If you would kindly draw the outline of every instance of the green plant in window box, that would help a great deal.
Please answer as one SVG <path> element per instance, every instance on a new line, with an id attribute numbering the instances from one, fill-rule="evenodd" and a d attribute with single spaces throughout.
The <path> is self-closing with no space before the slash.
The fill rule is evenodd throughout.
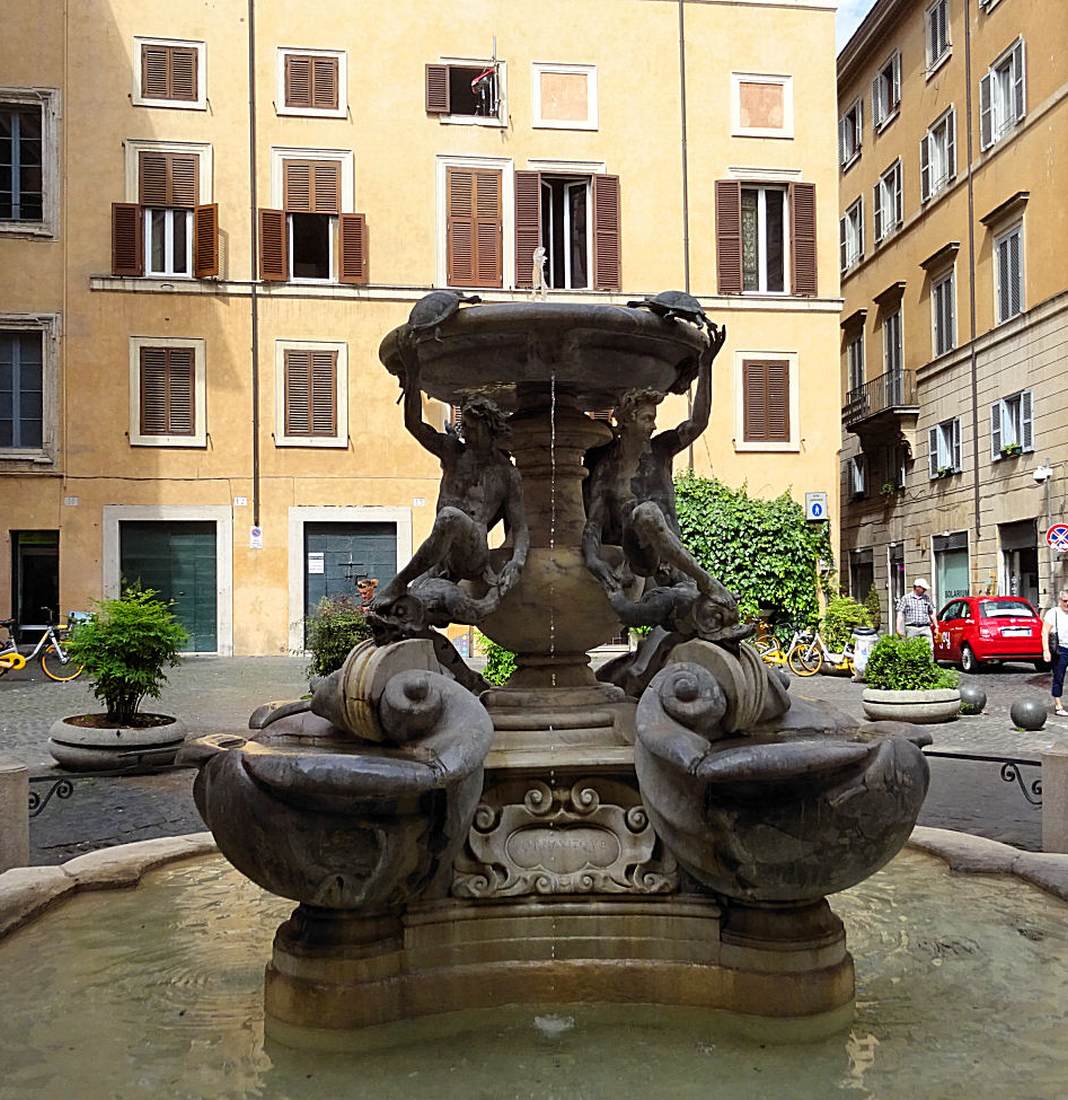
<path id="1" fill-rule="evenodd" d="M 887 481 L 882 484 L 880 491 L 882 496 L 892 496 L 898 491 L 898 487 L 891 481 Z"/>
<path id="2" fill-rule="evenodd" d="M 1023 450 L 1021 444 L 1017 443 L 1012 443 L 1001 447 L 1000 454 L 1002 458 L 1012 458 L 1020 456 Z"/>
<path id="3" fill-rule="evenodd" d="M 935 475 L 939 479 L 943 479 L 951 475 L 956 471 L 951 466 L 939 467 Z"/>

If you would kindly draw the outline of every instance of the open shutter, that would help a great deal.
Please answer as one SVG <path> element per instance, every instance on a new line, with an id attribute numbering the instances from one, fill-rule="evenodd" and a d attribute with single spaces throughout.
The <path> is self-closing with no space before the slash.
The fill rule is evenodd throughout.
<path id="1" fill-rule="evenodd" d="M 516 287 L 528 288 L 533 286 L 533 258 L 535 250 L 541 245 L 542 230 L 541 217 L 541 177 L 539 172 L 517 171 L 514 176 L 515 202 L 515 221 Z"/>
<path id="2" fill-rule="evenodd" d="M 863 96 L 857 100 L 856 111 L 855 148 L 858 152 L 862 148 L 863 142 L 863 125 L 864 105 Z"/>
<path id="3" fill-rule="evenodd" d="M 928 442 L 929 452 L 929 476 L 932 478 L 936 477 L 939 467 L 938 440 L 938 435 L 939 431 L 938 427 L 932 427 L 929 431 L 929 438 Z"/>
<path id="4" fill-rule="evenodd" d="M 312 81 L 312 106 L 317 109 L 337 109 L 339 104 L 339 59 L 335 57 L 326 57 L 316 56 L 311 59 Z"/>
<path id="5" fill-rule="evenodd" d="M 847 121 L 845 117 L 841 117 L 838 126 L 839 156 L 840 165 L 844 165 L 848 159 L 847 146 Z"/>
<path id="6" fill-rule="evenodd" d="M 596 174 L 592 178 L 593 232 L 593 265 L 594 279 L 593 290 L 616 291 L 621 290 L 621 197 L 619 176 Z"/>
<path id="7" fill-rule="evenodd" d="M 762 442 L 768 439 L 767 413 L 768 409 L 767 378 L 764 364 L 759 362 L 743 361 L 743 438 L 745 442 Z"/>
<path id="8" fill-rule="evenodd" d="M 952 180 L 956 175 L 956 146 L 955 117 L 955 107 L 952 107 L 946 119 L 947 179 Z"/>
<path id="9" fill-rule="evenodd" d="M 119 203 L 112 203 L 112 274 L 119 276 L 141 276 L 143 272 L 142 225 L 142 212 L 139 204 Z"/>
<path id="10" fill-rule="evenodd" d="M 865 254 L 865 227 L 864 214 L 863 197 L 861 194 L 857 210 L 857 219 L 856 238 L 857 256 L 858 260 L 863 258 Z"/>
<path id="11" fill-rule="evenodd" d="M 847 217 L 840 218 L 840 269 L 843 273 L 848 265 L 847 232 Z"/>
<path id="12" fill-rule="evenodd" d="M 1032 391 L 1026 390 L 1020 394 L 1021 444 L 1023 450 L 1029 452 L 1034 450 L 1032 402 Z"/>
<path id="13" fill-rule="evenodd" d="M 872 86 L 872 104 L 873 126 L 877 128 L 881 123 L 886 113 L 882 101 L 882 87 L 883 83 L 881 75 L 877 75 L 873 81 Z"/>
<path id="14" fill-rule="evenodd" d="M 1001 401 L 995 401 L 991 407 L 991 438 L 992 458 L 999 458 L 1002 445 L 1002 414 L 1003 410 Z"/>
<path id="15" fill-rule="evenodd" d="M 894 208 L 893 212 L 894 222 L 894 226 L 900 226 L 903 222 L 903 182 L 902 178 L 903 172 L 900 161 L 896 166 L 893 176 L 893 190 Z"/>
<path id="16" fill-rule="evenodd" d="M 874 185 L 873 192 L 873 210 L 874 240 L 877 242 L 881 241 L 883 234 L 882 182 L 878 182 Z"/>
<path id="17" fill-rule="evenodd" d="M 764 364 L 767 380 L 767 440 L 775 442 L 789 442 L 790 436 L 789 379 L 789 365 L 787 361 L 772 361 Z"/>
<path id="18" fill-rule="evenodd" d="M 892 62 L 892 76 L 891 111 L 900 105 L 901 97 L 901 57 L 900 53 L 895 53 Z"/>
<path id="19" fill-rule="evenodd" d="M 959 472 L 962 468 L 961 426 L 960 418 L 955 418 L 952 422 L 952 465 L 954 470 Z"/>
<path id="20" fill-rule="evenodd" d="M 262 281 L 286 281 L 288 277 L 288 244 L 285 210 L 259 209 L 259 273 Z"/>
<path id="21" fill-rule="evenodd" d="M 286 349 L 284 353 L 284 428 L 286 436 L 310 435 L 311 419 L 311 381 L 312 367 L 310 350 L 294 349 Z"/>
<path id="22" fill-rule="evenodd" d="M 341 214 L 340 219 L 340 266 L 339 281 L 343 283 L 364 284 L 368 283 L 368 239 L 366 218 L 364 214 Z"/>
<path id="23" fill-rule="evenodd" d="M 474 228 L 475 224 L 473 208 L 475 183 L 473 170 L 448 166 L 447 171 L 447 282 L 453 286 L 476 286 Z"/>
<path id="24" fill-rule="evenodd" d="M 988 73 L 980 79 L 980 130 L 981 148 L 985 150 L 993 144 L 992 91 L 993 74 Z"/>
<path id="25" fill-rule="evenodd" d="M 503 283 L 503 233 L 502 178 L 501 173 L 496 171 L 480 171 L 475 173 L 475 205 L 476 285 L 487 287 L 501 287 Z"/>
<path id="26" fill-rule="evenodd" d="M 793 294 L 812 296 L 817 293 L 817 252 L 815 186 L 809 183 L 790 184 Z"/>
<path id="27" fill-rule="evenodd" d="M 930 167 L 929 144 L 932 135 L 928 134 L 921 139 L 920 146 L 921 181 L 921 202 L 925 202 L 929 199 L 931 191 L 930 180 Z"/>
<path id="28" fill-rule="evenodd" d="M 303 108 L 312 107 L 312 58 L 308 56 L 287 55 L 285 57 L 285 103 L 286 107 Z"/>
<path id="29" fill-rule="evenodd" d="M 1019 122 L 1024 116 L 1026 107 L 1025 47 L 1022 38 L 1015 46 L 1012 53 L 1013 77 L 1013 99 L 1015 115 L 1015 121 Z"/>
<path id="30" fill-rule="evenodd" d="M 425 68 L 425 109 L 428 114 L 450 114 L 449 74 L 447 65 L 437 64 L 427 64 Z"/>
<path id="31" fill-rule="evenodd" d="M 199 278 L 214 278 L 219 276 L 219 250 L 218 205 L 213 203 L 194 207 L 194 277 Z"/>
<path id="32" fill-rule="evenodd" d="M 720 180 L 715 183 L 716 215 L 716 252 L 718 291 L 722 295 L 738 294 L 742 292 L 741 219 L 741 183 L 733 180 Z"/>

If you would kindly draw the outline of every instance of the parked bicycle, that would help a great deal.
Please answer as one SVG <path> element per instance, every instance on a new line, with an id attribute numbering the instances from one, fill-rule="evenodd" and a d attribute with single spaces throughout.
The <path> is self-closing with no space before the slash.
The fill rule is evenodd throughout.
<path id="1" fill-rule="evenodd" d="M 828 649 L 818 630 L 801 635 L 796 635 L 787 653 L 786 664 L 795 674 L 802 677 L 812 676 L 820 672 L 825 662 L 830 665 L 837 671 L 852 674 L 854 670 L 853 643 L 849 642 L 841 653 L 835 653 Z"/>
<path id="2" fill-rule="evenodd" d="M 84 666 L 75 664 L 63 648 L 61 636 L 69 630 L 69 626 L 56 626 L 51 622 L 52 612 L 48 611 L 49 624 L 28 657 L 20 652 L 14 639 L 14 629 L 17 624 L 14 618 L 0 620 L 0 626 L 8 631 L 8 640 L 0 650 L 0 678 L 9 671 L 22 669 L 31 661 L 38 657 L 42 669 L 47 677 L 56 682 L 69 682 L 81 675 Z"/>

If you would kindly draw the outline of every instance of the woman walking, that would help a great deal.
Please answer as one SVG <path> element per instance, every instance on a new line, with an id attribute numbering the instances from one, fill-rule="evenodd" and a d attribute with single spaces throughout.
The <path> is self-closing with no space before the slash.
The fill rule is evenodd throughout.
<path id="1" fill-rule="evenodd" d="M 1053 674 L 1051 691 L 1055 714 L 1060 717 L 1068 717 L 1068 713 L 1062 705 L 1063 688 L 1066 670 L 1068 666 L 1068 589 L 1061 589 L 1057 604 L 1046 612 L 1043 620 L 1042 637 L 1043 657 L 1045 661 L 1052 663 Z"/>

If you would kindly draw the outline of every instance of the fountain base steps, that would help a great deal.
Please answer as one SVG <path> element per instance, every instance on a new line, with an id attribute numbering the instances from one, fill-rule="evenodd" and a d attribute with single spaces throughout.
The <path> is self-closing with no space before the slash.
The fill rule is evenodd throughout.
<path id="1" fill-rule="evenodd" d="M 648 897 L 531 897 L 484 902 L 456 898 L 414 905 L 400 918 L 368 918 L 338 912 L 323 920 L 303 906 L 278 931 L 266 977 L 266 1030 L 284 1044 L 344 1043 L 344 1034 L 403 1019 L 508 1005 L 612 1004 L 696 1007 L 776 1020 L 805 1020 L 807 1033 L 840 1031 L 852 1007 L 855 974 L 841 925 L 824 903 L 768 912 L 741 907 L 724 910 L 707 896 L 683 895 Z"/>

